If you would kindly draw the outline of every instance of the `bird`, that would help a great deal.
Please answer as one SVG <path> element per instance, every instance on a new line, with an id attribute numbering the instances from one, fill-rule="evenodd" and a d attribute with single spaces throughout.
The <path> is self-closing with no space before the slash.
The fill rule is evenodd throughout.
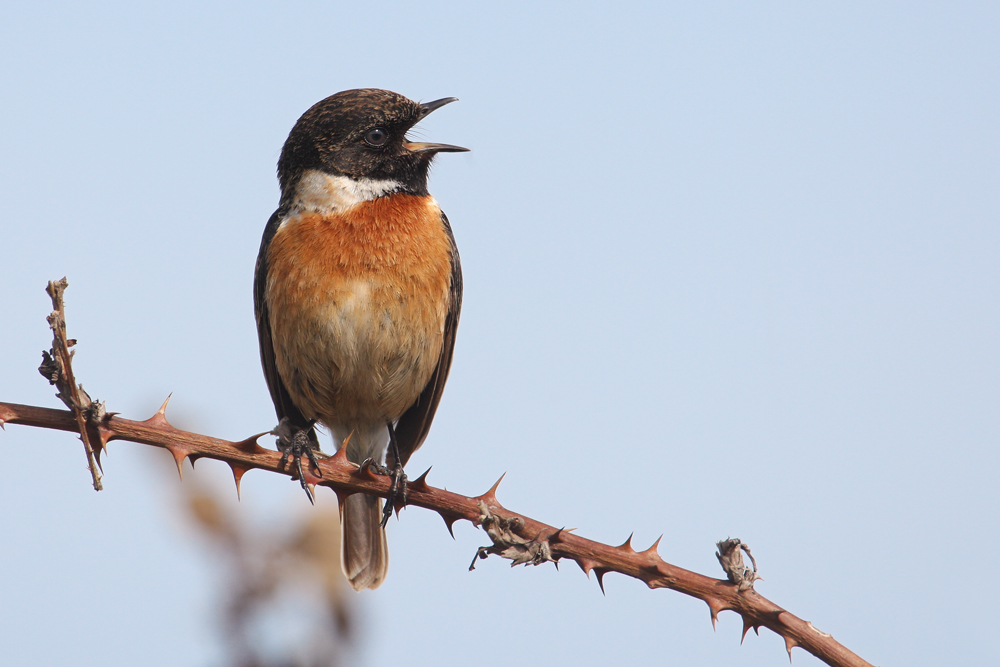
<path id="1" fill-rule="evenodd" d="M 422 104 L 385 89 L 356 89 L 339 92 L 313 105 L 296 122 L 283 145 L 276 169 L 281 199 L 265 228 L 255 268 L 254 302 L 262 368 L 280 424 L 274 430 L 284 466 L 290 454 L 298 466 L 298 477 L 313 500 L 301 472 L 303 455 L 318 474 L 316 423 L 330 430 L 338 451 L 345 446 L 348 460 L 392 475 L 392 492 L 383 512 L 381 498 L 358 493 L 348 496 L 341 505 L 342 563 L 347 579 L 356 590 L 378 588 L 387 576 L 388 552 L 384 530 L 400 480 L 405 488 L 404 464 L 426 439 L 451 367 L 463 291 L 461 264 L 451 225 L 427 187 L 429 166 L 438 153 L 468 151 L 456 145 L 410 141 L 406 133 L 428 114 L 458 99 L 451 96 Z"/>

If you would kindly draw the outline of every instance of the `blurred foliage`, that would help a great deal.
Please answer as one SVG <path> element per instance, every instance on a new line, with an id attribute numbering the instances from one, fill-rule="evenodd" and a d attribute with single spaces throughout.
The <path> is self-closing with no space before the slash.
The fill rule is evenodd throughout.
<path id="1" fill-rule="evenodd" d="M 209 486 L 187 478 L 183 485 L 185 515 L 213 545 L 218 562 L 225 572 L 219 592 L 218 617 L 227 663 L 235 667 L 333 667 L 347 663 L 356 629 L 356 616 L 349 587 L 341 571 L 339 515 L 335 502 L 322 501 L 305 516 L 292 514 L 279 526 L 250 526 L 231 503 L 223 502 Z"/>

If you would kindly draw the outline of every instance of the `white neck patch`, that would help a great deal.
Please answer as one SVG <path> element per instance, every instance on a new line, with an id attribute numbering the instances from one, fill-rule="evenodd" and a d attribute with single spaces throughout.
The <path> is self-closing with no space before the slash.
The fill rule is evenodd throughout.
<path id="1" fill-rule="evenodd" d="M 402 183 L 394 180 L 360 179 L 328 174 L 317 170 L 306 170 L 297 184 L 292 209 L 298 212 L 312 212 L 325 214 L 342 212 L 357 205 L 402 190 Z"/>

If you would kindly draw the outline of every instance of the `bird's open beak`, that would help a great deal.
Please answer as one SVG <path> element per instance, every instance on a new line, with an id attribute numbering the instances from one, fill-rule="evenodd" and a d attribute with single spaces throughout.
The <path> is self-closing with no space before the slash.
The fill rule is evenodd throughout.
<path id="1" fill-rule="evenodd" d="M 468 152 L 470 149 L 453 145 L 436 143 L 414 142 L 404 142 L 403 147 L 412 152 Z M 425 117 L 435 110 L 452 102 L 458 101 L 458 98 L 452 97 L 448 97 L 420 104 L 421 110 L 421 119 Z"/>

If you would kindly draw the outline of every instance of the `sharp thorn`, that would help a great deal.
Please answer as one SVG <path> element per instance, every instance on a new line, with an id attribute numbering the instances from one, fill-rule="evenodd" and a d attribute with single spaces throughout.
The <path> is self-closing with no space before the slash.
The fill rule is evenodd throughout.
<path id="1" fill-rule="evenodd" d="M 172 428 L 165 416 L 165 411 L 172 395 L 171 393 L 153 416 L 147 419 L 145 423 L 152 425 L 161 425 L 170 428 Z"/>
<path id="2" fill-rule="evenodd" d="M 415 480 L 408 483 L 409 489 L 419 491 L 425 491 L 429 488 L 426 479 L 431 469 L 429 468 Z"/>
<path id="3" fill-rule="evenodd" d="M 271 434 L 268 432 L 263 432 L 251 436 L 241 441 L 230 443 L 234 448 L 245 453 L 254 454 L 266 453 L 270 451 L 260 446 L 257 440 L 262 436 Z"/>
<path id="4" fill-rule="evenodd" d="M 241 482 L 242 478 L 248 469 L 231 463 L 230 464 L 233 474 L 237 492 L 238 500 L 241 500 Z"/>
<path id="5" fill-rule="evenodd" d="M 503 480 L 506 474 L 505 471 L 500 477 L 493 485 L 490 490 L 490 494 L 495 496 L 495 494 L 500 484 Z"/>
<path id="6" fill-rule="evenodd" d="M 658 558 L 658 546 L 663 537 L 662 533 L 651 546 L 642 553 L 656 555 Z"/>
<path id="7" fill-rule="evenodd" d="M 604 587 L 603 580 L 604 576 L 609 570 L 605 568 L 594 568 L 593 570 L 595 574 L 601 590 L 602 594 L 606 596 L 606 592 Z"/>
<path id="8" fill-rule="evenodd" d="M 107 451 L 107 445 L 114 433 L 110 429 L 102 425 L 97 427 L 99 449 Z"/>
<path id="9" fill-rule="evenodd" d="M 453 539 L 456 539 L 453 531 L 453 525 L 458 519 L 454 517 L 450 518 L 444 514 L 439 512 L 439 516 L 440 515 L 444 521 L 449 532 Z"/>
<path id="10" fill-rule="evenodd" d="M 347 446 L 342 445 L 330 459 L 331 463 L 335 465 L 342 465 L 348 463 L 347 452 Z"/>
<path id="11" fill-rule="evenodd" d="M 173 457 L 175 462 L 180 479 L 183 481 L 183 463 L 189 452 L 181 448 L 174 446 L 168 446 L 167 448 Z"/>
<path id="12" fill-rule="evenodd" d="M 791 637 L 785 636 L 784 639 L 786 647 L 786 650 L 788 654 L 790 663 L 792 662 L 792 648 L 796 646 L 797 642 L 793 639 Z"/>
<path id="13" fill-rule="evenodd" d="M 160 415 L 165 417 L 165 412 L 170 401 L 172 397 L 172 391 L 165 400 L 159 409 L 156 414 Z"/>
<path id="14" fill-rule="evenodd" d="M 718 618 L 718 613 L 726 608 L 721 601 L 715 598 L 705 598 L 705 603 L 709 606 L 713 628 L 714 631 L 716 629 Z"/>
<path id="15" fill-rule="evenodd" d="M 335 465 L 341 465 L 351 463 L 347 457 L 348 445 L 354 433 L 353 429 L 344 439 L 340 444 L 340 445 L 333 457 L 331 462 Z"/>
<path id="16" fill-rule="evenodd" d="M 496 497 L 496 492 L 500 484 L 503 480 L 506 474 L 505 472 L 494 484 L 486 493 L 478 497 L 480 499 L 489 504 L 488 500 L 498 504 L 499 504 Z"/>

